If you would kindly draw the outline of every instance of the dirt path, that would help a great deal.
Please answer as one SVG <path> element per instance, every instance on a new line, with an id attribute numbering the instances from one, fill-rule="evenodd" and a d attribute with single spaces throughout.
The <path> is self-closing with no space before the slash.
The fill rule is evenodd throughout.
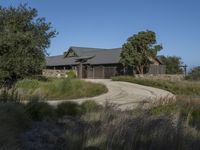
<path id="1" fill-rule="evenodd" d="M 126 82 L 112 81 L 108 79 L 87 79 L 86 81 L 101 83 L 106 85 L 109 91 L 106 93 L 102 95 L 96 97 L 88 98 L 84 98 L 71 100 L 69 101 L 74 101 L 80 103 L 81 103 L 86 100 L 93 100 L 103 105 L 107 102 L 112 103 L 118 105 L 119 108 L 124 109 L 130 109 L 136 107 L 142 103 L 152 103 L 158 100 L 165 98 L 170 99 L 175 98 L 175 96 L 169 92 L 164 90 L 159 89 L 140 85 Z M 56 101 L 48 101 L 51 105 L 56 105 L 66 100 L 58 100 Z"/>

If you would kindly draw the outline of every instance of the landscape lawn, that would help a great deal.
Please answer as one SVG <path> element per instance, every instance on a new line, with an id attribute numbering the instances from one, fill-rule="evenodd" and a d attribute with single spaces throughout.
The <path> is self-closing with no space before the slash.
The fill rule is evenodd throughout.
<path id="1" fill-rule="evenodd" d="M 27 79 L 21 80 L 16 83 L 15 87 L 19 96 L 21 100 L 28 100 L 32 99 L 37 98 L 52 100 L 67 99 L 71 99 L 87 97 L 91 97 L 99 95 L 107 92 L 107 90 L 106 86 L 102 84 L 92 83 L 77 79 L 73 79 L 67 78 L 69 79 L 49 79 L 46 81 L 41 81 L 33 79 Z"/>
<path id="2" fill-rule="evenodd" d="M 122 81 L 134 83 L 143 85 L 148 86 L 149 86 L 166 90 L 178 96 L 185 96 L 189 97 L 196 98 L 200 97 L 200 82 L 188 81 L 185 80 L 181 81 L 176 81 L 160 80 L 140 78 L 136 78 L 132 76 L 117 76 L 112 78 L 113 81 Z"/>

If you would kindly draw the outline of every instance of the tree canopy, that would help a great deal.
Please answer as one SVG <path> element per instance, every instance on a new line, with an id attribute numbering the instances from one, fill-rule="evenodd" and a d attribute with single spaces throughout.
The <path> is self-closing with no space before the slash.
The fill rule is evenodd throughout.
<path id="1" fill-rule="evenodd" d="M 122 45 L 122 50 L 120 62 L 121 63 L 125 66 L 132 66 L 136 72 L 137 73 L 142 74 L 148 71 L 149 67 L 151 63 L 152 57 L 153 59 L 156 57 L 158 50 L 159 52 L 162 48 L 162 45 L 156 45 L 156 36 L 155 32 L 147 30 L 148 31 L 143 31 L 133 35 L 134 36 L 129 37 L 126 43 Z"/>
<path id="2" fill-rule="evenodd" d="M 186 79 L 197 80 L 199 81 L 200 79 L 200 66 L 199 66 L 192 68 L 189 72 L 187 77 L 186 78 Z"/>
<path id="3" fill-rule="evenodd" d="M 31 8 L 26 5 L 21 5 L 17 7 L 0 7 L 0 66 L 0 79 L 13 79 L 22 78 L 30 75 L 37 74 L 43 68 L 45 61 L 45 57 L 47 53 L 46 50 L 50 45 L 50 39 L 54 37 L 58 33 L 51 27 L 51 23 L 46 22 L 44 17 L 39 19 L 37 9 Z"/>
<path id="4" fill-rule="evenodd" d="M 183 63 L 180 57 L 174 56 L 160 56 L 160 60 L 166 65 L 166 74 L 181 74 L 183 73 L 183 69 L 180 67 L 184 64 Z"/>

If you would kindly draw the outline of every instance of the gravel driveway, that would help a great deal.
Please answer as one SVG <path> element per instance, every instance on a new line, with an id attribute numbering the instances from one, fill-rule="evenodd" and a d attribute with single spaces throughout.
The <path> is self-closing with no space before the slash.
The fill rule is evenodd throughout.
<path id="1" fill-rule="evenodd" d="M 99 96 L 94 97 L 90 98 L 85 98 L 69 100 L 76 102 L 81 103 L 86 100 L 93 100 L 103 105 L 106 101 L 110 103 L 116 104 L 120 109 L 129 109 L 134 108 L 143 103 L 147 104 L 152 103 L 161 99 L 175 99 L 175 96 L 171 93 L 167 91 L 151 87 L 144 86 L 136 84 L 125 82 L 117 81 L 113 81 L 109 79 L 86 79 L 86 81 L 101 83 L 107 86 L 108 90 L 108 92 Z M 47 102 L 53 105 L 56 105 L 64 101 L 70 101 L 68 100 L 57 100 L 55 101 L 49 101 Z"/>

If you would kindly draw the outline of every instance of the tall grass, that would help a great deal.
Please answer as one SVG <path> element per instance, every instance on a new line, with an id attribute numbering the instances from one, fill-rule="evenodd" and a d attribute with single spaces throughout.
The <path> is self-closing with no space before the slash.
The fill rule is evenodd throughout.
<path id="1" fill-rule="evenodd" d="M 56 123 L 54 122 L 40 122 L 40 126 L 34 127 L 25 134 L 26 139 L 25 142 L 29 143 L 28 137 L 31 136 L 31 141 L 35 144 L 25 144 L 31 149 L 35 149 L 39 150 L 46 147 L 50 146 L 55 149 L 61 149 L 84 150 L 88 149 L 97 150 L 157 150 L 194 150 L 192 149 L 198 150 L 200 147 L 200 130 L 191 124 L 189 123 L 188 119 L 181 114 L 178 110 L 173 111 L 173 115 L 156 115 L 152 114 L 151 110 L 143 111 L 124 111 L 116 110 L 110 105 L 106 105 L 106 107 L 97 111 L 89 111 L 86 113 L 79 114 L 79 116 L 73 117 L 66 114 Z M 72 107 L 81 109 L 82 105 L 71 105 Z M 52 139 L 56 143 L 52 146 Z M 199 120 L 196 116 L 193 117 Z M 68 106 L 64 108 L 69 109 Z M 59 139 L 61 142 L 58 144 Z M 40 141 L 46 141 L 43 143 Z M 165 106 L 162 107 L 165 109 Z"/>
<path id="2" fill-rule="evenodd" d="M 114 81 L 122 81 L 134 83 L 143 85 L 147 86 L 151 86 L 156 88 L 160 88 L 168 91 L 173 93 L 173 94 L 185 96 L 194 97 L 199 97 L 200 95 L 200 82 L 184 81 L 174 81 L 158 80 L 138 78 L 133 77 L 129 76 L 118 76 L 111 79 Z"/>
<path id="3" fill-rule="evenodd" d="M 148 110 L 137 109 L 129 111 L 122 111 L 118 110 L 111 104 L 106 104 L 105 107 L 101 108 L 95 102 L 89 101 L 79 105 L 71 102 L 62 103 L 59 107 L 54 108 L 43 102 L 31 102 L 25 105 L 14 103 L 4 103 L 0 104 L 0 149 L 4 149 L 45 150 L 51 150 L 55 149 L 70 150 L 132 150 L 200 150 L 200 103 L 198 100 L 189 100 L 180 99 L 173 103 L 172 103 L 153 106 Z"/>
<path id="4" fill-rule="evenodd" d="M 30 120 L 27 114 L 26 114 L 24 106 L 14 103 L 1 103 L 0 106 L 0 149 L 3 150 L 16 150 L 21 149 L 21 144 L 20 137 L 19 137 L 21 133 L 25 131 L 30 125 Z"/>
<path id="5" fill-rule="evenodd" d="M 52 100 L 63 99 L 70 99 L 86 97 L 90 97 L 102 94 L 103 93 L 107 92 L 107 88 L 104 85 L 95 83 L 88 82 L 76 79 L 54 79 L 46 81 L 41 81 L 35 80 L 26 79 L 19 81 L 16 83 L 16 87 L 21 98 L 22 99 L 27 100 L 31 97 L 34 96 L 38 96 L 43 98 L 44 99 Z"/>

